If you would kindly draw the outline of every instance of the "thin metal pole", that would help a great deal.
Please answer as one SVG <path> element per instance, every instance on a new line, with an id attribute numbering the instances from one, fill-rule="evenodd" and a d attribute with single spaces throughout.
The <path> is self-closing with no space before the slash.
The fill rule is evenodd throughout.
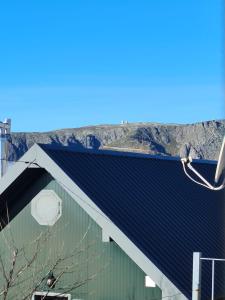
<path id="1" fill-rule="evenodd" d="M 7 169 L 8 163 L 7 163 L 9 147 L 9 136 L 11 132 L 11 119 L 5 119 L 4 122 L 0 122 L 0 140 L 1 144 L 0 147 L 1 155 L 0 153 L 1 161 L 1 177 L 5 174 Z"/>
<path id="2" fill-rule="evenodd" d="M 193 255 L 193 266 L 192 283 L 192 300 L 200 300 L 201 298 L 201 253 L 199 252 L 194 252 Z"/>
<path id="3" fill-rule="evenodd" d="M 212 287 L 211 300 L 214 300 L 214 285 L 215 271 L 215 262 L 216 261 L 212 260 Z"/>
<path id="4" fill-rule="evenodd" d="M 216 261 L 221 261 L 225 262 L 225 259 L 211 258 L 205 258 L 203 257 L 199 259 L 202 259 L 200 260 L 213 261 L 213 260 Z"/>

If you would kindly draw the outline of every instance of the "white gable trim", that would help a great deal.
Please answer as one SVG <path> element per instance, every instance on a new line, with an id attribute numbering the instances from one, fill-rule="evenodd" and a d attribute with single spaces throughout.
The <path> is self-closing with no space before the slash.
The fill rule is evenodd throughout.
<path id="1" fill-rule="evenodd" d="M 129 238 L 99 209 L 95 204 L 73 181 L 46 153 L 41 147 L 36 144 L 14 165 L 10 169 L 0 181 L 0 194 L 28 167 L 33 167 L 19 161 L 26 161 L 35 162 L 43 168 L 45 168 L 58 182 L 68 193 L 89 215 L 119 246 L 142 270 L 145 274 L 150 276 L 155 283 L 161 288 L 163 297 L 168 300 L 188 300 L 175 285 L 151 262 Z"/>
<path id="2" fill-rule="evenodd" d="M 24 154 L 22 158 L 8 169 L 6 173 L 0 180 L 0 194 L 2 194 L 4 190 L 14 182 L 17 177 L 23 173 L 27 168 L 36 167 L 38 167 L 34 164 L 32 164 L 32 162 L 35 163 L 36 159 L 36 154 L 38 150 L 39 152 L 40 147 L 39 146 L 35 144 L 31 149 Z"/>

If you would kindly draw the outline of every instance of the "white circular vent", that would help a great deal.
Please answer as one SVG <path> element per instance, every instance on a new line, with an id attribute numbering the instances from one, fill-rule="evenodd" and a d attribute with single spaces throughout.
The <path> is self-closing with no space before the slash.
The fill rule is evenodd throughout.
<path id="1" fill-rule="evenodd" d="M 42 190 L 39 194 L 34 197 L 31 203 L 31 213 L 32 215 L 40 225 L 47 225 L 51 226 L 55 224 L 56 222 L 60 217 L 62 213 L 62 201 L 53 190 Z"/>

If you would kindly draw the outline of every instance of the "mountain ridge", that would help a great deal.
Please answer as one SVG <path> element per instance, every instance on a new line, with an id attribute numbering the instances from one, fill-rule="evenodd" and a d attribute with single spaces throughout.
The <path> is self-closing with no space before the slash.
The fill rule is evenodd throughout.
<path id="1" fill-rule="evenodd" d="M 210 159 L 214 160 L 218 158 L 220 148 L 225 131 L 225 120 L 214 120 L 187 124 L 168 124 L 152 122 L 141 122 L 135 123 L 91 125 L 83 127 L 60 129 L 43 132 L 13 132 L 10 136 L 9 140 L 10 144 L 9 160 L 16 160 L 22 156 L 34 143 L 53 144 L 68 146 L 81 150 L 85 148 L 92 149 L 100 149 L 120 151 L 137 152 L 170 156 L 186 156 L 190 155 L 194 158 L 201 159 Z"/>

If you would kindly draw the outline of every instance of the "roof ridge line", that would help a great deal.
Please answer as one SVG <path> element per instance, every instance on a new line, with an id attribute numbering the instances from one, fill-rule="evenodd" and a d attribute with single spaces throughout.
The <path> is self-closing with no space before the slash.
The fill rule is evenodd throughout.
<path id="1" fill-rule="evenodd" d="M 91 149 L 83 148 L 77 149 L 76 146 L 68 146 L 60 145 L 44 144 L 38 143 L 38 144 L 43 150 L 47 150 L 64 151 L 71 152 L 84 153 L 98 155 L 114 156 L 127 157 L 138 158 L 155 159 L 171 161 L 180 161 L 182 157 L 176 156 L 172 156 L 156 154 L 157 155 L 137 152 L 116 151 L 103 149 Z M 201 163 L 208 164 L 216 164 L 217 162 L 216 160 L 198 159 L 193 159 L 193 162 L 203 164 Z"/>

